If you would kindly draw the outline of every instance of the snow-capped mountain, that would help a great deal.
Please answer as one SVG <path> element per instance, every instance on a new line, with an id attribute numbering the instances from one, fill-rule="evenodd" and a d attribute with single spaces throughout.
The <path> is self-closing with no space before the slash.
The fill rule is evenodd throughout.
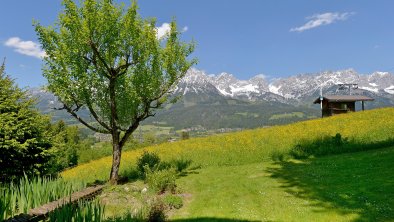
<path id="1" fill-rule="evenodd" d="M 196 69 L 193 69 L 189 70 L 185 77 L 181 80 L 175 90 L 175 93 L 181 93 L 184 95 L 192 93 L 193 94 L 206 94 L 204 93 L 213 94 L 220 94 L 220 93 L 216 87 L 211 83 L 211 78 L 202 71 Z"/>
<path id="2" fill-rule="evenodd" d="M 299 103 L 320 91 L 321 87 L 324 93 L 348 93 L 335 91 L 337 84 L 346 83 L 351 83 L 358 84 L 358 90 L 352 90 L 352 94 L 360 94 L 371 93 L 394 100 L 394 75 L 387 72 L 375 72 L 369 75 L 362 75 L 351 69 L 336 71 L 328 71 L 312 74 L 302 74 L 268 81 L 264 76 L 260 75 L 254 77 L 248 80 L 239 80 L 229 73 L 221 73 L 217 75 L 208 75 L 203 71 L 192 68 L 187 74 L 178 86 L 177 91 L 185 94 L 192 92 L 197 94 L 200 92 L 215 94 L 219 94 L 222 96 L 252 101 L 259 100 L 274 101 L 286 103 Z"/>

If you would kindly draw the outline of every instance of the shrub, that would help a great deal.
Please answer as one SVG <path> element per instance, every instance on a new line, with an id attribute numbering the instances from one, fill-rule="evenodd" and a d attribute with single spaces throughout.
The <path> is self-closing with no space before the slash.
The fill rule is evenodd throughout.
<path id="1" fill-rule="evenodd" d="M 132 167 L 131 167 L 129 168 L 128 168 L 121 172 L 121 180 L 126 181 L 133 181 L 138 179 L 140 175 L 141 174 L 137 171 L 138 170 Z"/>
<path id="2" fill-rule="evenodd" d="M 166 191 L 175 192 L 176 184 L 175 185 L 176 175 L 176 170 L 173 168 L 155 171 L 151 170 L 146 164 L 145 169 L 145 181 L 151 189 L 158 193 L 163 193 Z"/>
<path id="3" fill-rule="evenodd" d="M 146 173 L 146 169 L 148 169 L 151 171 L 153 171 L 155 167 L 158 167 L 160 160 L 159 156 L 155 153 L 150 153 L 146 151 L 144 151 L 144 152 L 137 160 L 137 170 L 139 174 L 143 177 L 144 177 Z"/>
<path id="4" fill-rule="evenodd" d="M 179 174 L 180 173 L 184 171 L 192 164 L 192 160 L 188 159 L 179 159 L 172 161 L 171 164 L 176 170 Z"/>
<path id="5" fill-rule="evenodd" d="M 165 205 L 159 198 L 154 198 L 149 206 L 147 218 L 147 221 L 152 222 L 161 222 L 166 221 L 165 209 Z"/>
<path id="6" fill-rule="evenodd" d="M 174 168 L 175 169 L 177 173 L 181 173 L 188 169 L 192 163 L 192 161 L 193 160 L 181 158 L 183 159 L 176 159 L 169 161 L 162 161 L 155 169 L 161 170 L 166 169 Z"/>
<path id="7" fill-rule="evenodd" d="M 172 195 L 166 195 L 163 199 L 164 203 L 171 209 L 175 208 L 176 209 L 180 209 L 183 205 L 183 201 L 181 197 L 180 196 Z"/>

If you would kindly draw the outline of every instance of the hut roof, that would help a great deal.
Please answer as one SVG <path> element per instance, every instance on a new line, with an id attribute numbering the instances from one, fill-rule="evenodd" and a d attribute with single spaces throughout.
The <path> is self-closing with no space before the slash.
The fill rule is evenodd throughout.
<path id="1" fill-rule="evenodd" d="M 366 96 L 356 95 L 328 95 L 323 97 L 323 100 L 327 100 L 329 102 L 347 102 L 364 101 L 372 101 L 375 99 Z M 320 103 L 320 97 L 314 101 L 315 105 L 316 103 Z"/>

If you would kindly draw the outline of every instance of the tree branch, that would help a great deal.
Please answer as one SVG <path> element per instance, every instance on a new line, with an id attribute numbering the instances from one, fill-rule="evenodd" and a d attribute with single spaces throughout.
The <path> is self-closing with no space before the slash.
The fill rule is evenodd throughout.
<path id="1" fill-rule="evenodd" d="M 138 128 L 139 124 L 140 121 L 135 121 L 134 124 L 131 125 L 126 131 L 124 135 L 121 139 L 120 144 L 119 142 L 120 147 L 123 147 L 130 136 L 134 131 Z"/>
<path id="2" fill-rule="evenodd" d="M 126 64 L 121 65 L 119 66 L 113 71 L 117 73 L 117 76 L 120 76 L 126 73 L 128 68 L 131 66 L 136 64 L 136 62 L 132 61 L 134 62 L 129 62 L 130 57 L 130 53 L 126 55 L 125 54 L 125 58 Z M 124 69 L 123 70 L 123 71 L 120 70 Z"/>
<path id="3" fill-rule="evenodd" d="M 121 73 L 120 72 L 123 68 L 123 71 L 124 73 L 126 69 L 127 71 L 128 67 L 131 67 L 129 66 L 133 65 L 133 63 L 125 62 L 127 63 L 119 66 L 115 69 L 113 70 L 117 73 Z"/>
<path id="4" fill-rule="evenodd" d="M 101 55 L 96 46 L 91 39 L 89 42 L 89 44 L 93 51 L 94 55 L 98 57 L 98 59 L 102 62 L 106 69 L 109 75 L 105 75 L 109 78 L 111 78 L 111 74 L 113 70 L 111 68 L 106 62 L 102 56 Z M 97 65 L 96 63 L 96 67 L 97 69 Z"/>
<path id="5" fill-rule="evenodd" d="M 120 147 L 124 147 L 123 146 L 127 141 L 130 136 L 138 127 L 140 122 L 147 118 L 156 115 L 151 113 L 150 112 L 150 108 L 152 108 L 151 104 L 152 100 L 147 101 L 149 102 L 144 103 L 144 112 L 140 115 L 132 119 L 134 120 L 130 127 L 126 130 L 124 135 L 121 139 L 120 143 Z M 157 106 L 159 106 L 158 103 Z"/>
<path id="6" fill-rule="evenodd" d="M 100 119 L 95 111 L 92 106 L 90 99 L 89 100 L 88 96 L 85 96 L 85 99 L 87 103 L 87 106 L 90 112 L 97 122 L 102 126 L 109 131 L 111 131 L 111 129 L 105 122 Z"/>
<path id="7" fill-rule="evenodd" d="M 90 129 L 96 132 L 107 134 L 111 133 L 109 131 L 100 129 L 92 126 L 85 121 L 80 117 L 77 114 L 75 110 L 77 110 L 80 108 L 76 109 L 73 109 L 62 102 L 63 103 L 63 107 L 62 108 L 58 108 L 58 110 L 60 110 L 64 109 L 68 112 L 75 118 L 84 125 Z"/>

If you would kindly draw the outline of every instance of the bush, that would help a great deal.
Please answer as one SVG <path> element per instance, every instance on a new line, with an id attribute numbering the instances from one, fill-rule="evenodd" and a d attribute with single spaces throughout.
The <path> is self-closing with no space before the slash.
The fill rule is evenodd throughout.
<path id="1" fill-rule="evenodd" d="M 176 184 L 175 185 L 176 175 L 176 170 L 173 168 L 161 170 L 154 171 L 151 169 L 146 165 L 145 168 L 145 181 L 151 189 L 158 193 L 164 193 L 165 191 L 169 191 L 173 193 L 175 192 Z"/>
<path id="2" fill-rule="evenodd" d="M 192 161 L 193 160 L 187 159 L 176 159 L 178 160 L 174 160 L 169 164 L 173 167 L 174 167 L 177 172 L 180 173 L 184 171 L 191 165 Z"/>
<path id="3" fill-rule="evenodd" d="M 152 222 L 162 222 L 166 221 L 165 209 L 165 205 L 159 198 L 155 198 L 149 206 L 148 214 L 147 217 L 147 221 Z"/>
<path id="4" fill-rule="evenodd" d="M 135 168 L 131 167 L 129 168 L 128 168 L 121 172 L 121 180 L 126 181 L 124 182 L 129 181 L 133 181 L 138 179 L 139 177 L 140 179 L 140 174 Z"/>
<path id="5" fill-rule="evenodd" d="M 161 170 L 173 168 L 175 169 L 177 173 L 181 173 L 188 169 L 192 163 L 192 160 L 188 159 L 183 159 L 183 158 L 181 159 L 176 159 L 169 161 L 161 161 L 157 166 L 152 168 L 152 170 Z"/>
<path id="6" fill-rule="evenodd" d="M 158 167 L 160 163 L 160 159 L 158 155 L 155 153 L 150 153 L 146 151 L 145 150 L 141 157 L 140 156 L 137 160 L 137 170 L 140 175 L 140 176 L 145 177 L 146 173 L 146 169 L 148 169 L 151 171 L 153 171 L 155 167 Z"/>
<path id="7" fill-rule="evenodd" d="M 163 202 L 171 209 L 175 208 L 176 209 L 180 209 L 183 205 L 183 201 L 181 197 L 180 196 L 172 195 L 167 195 L 163 198 Z"/>

